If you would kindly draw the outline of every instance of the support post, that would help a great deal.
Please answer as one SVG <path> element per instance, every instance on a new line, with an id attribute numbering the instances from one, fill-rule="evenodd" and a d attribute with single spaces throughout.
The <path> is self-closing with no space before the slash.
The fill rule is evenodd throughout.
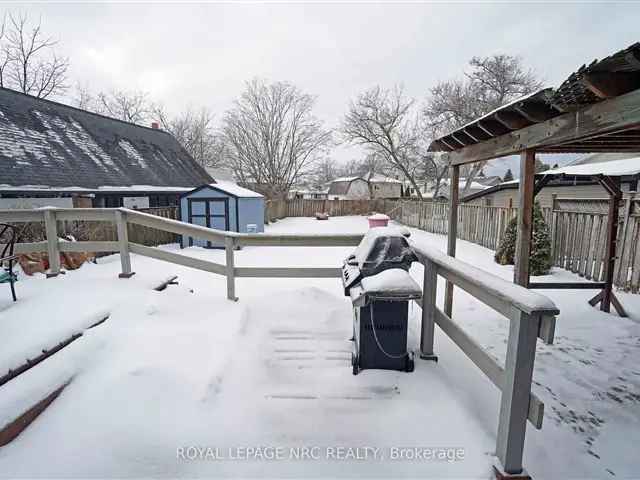
<path id="1" fill-rule="evenodd" d="M 501 463 L 501 469 L 495 469 L 509 475 L 523 475 L 522 460 L 528 414 L 537 335 L 541 319 L 522 312 L 510 321 L 500 408 L 496 453 Z"/>
<path id="2" fill-rule="evenodd" d="M 529 264 L 533 226 L 534 176 L 535 178 L 535 151 L 530 149 L 522 152 L 520 162 L 519 202 L 518 211 L 518 222 L 516 248 L 516 256 L 514 274 L 514 283 L 527 287 L 529 282 Z"/>
<path id="3" fill-rule="evenodd" d="M 44 218 L 48 257 L 49 263 L 49 271 L 46 276 L 49 278 L 57 276 L 60 272 L 60 255 L 55 212 L 53 209 L 44 209 Z"/>
<path id="4" fill-rule="evenodd" d="M 437 361 L 438 357 L 434 353 L 433 347 L 434 343 L 434 329 L 436 313 L 437 273 L 436 265 L 430 261 L 423 262 L 424 268 L 422 307 L 421 337 L 420 350 L 420 358 L 427 360 L 432 360 Z"/>
<path id="5" fill-rule="evenodd" d="M 235 243 L 233 237 L 226 237 L 225 240 L 226 266 L 227 290 L 227 298 L 233 301 L 237 301 L 238 299 L 235 294 L 235 274 L 234 257 Z"/>
<path id="6" fill-rule="evenodd" d="M 126 219 L 126 214 L 118 209 L 115 213 L 115 219 L 121 263 L 121 273 L 119 274 L 119 278 L 129 278 L 136 273 L 132 272 L 131 265 L 129 248 L 128 233 Z"/>
<path id="7" fill-rule="evenodd" d="M 448 231 L 447 254 L 455 258 L 456 250 L 458 215 L 459 193 L 459 165 L 454 165 L 449 167 L 450 179 L 449 217 L 448 220 Z M 453 318 L 452 312 L 453 304 L 453 284 L 447 280 L 445 289 L 444 310 L 448 317 Z"/>
<path id="8" fill-rule="evenodd" d="M 612 292 L 615 262 L 616 258 L 616 246 L 619 217 L 619 202 L 621 198 L 621 194 L 619 188 L 619 177 L 609 177 L 611 184 L 617 188 L 609 190 L 608 217 L 606 239 L 606 258 L 604 278 L 605 284 L 603 292 L 602 300 L 600 304 L 600 310 L 609 313 L 612 299 Z"/>

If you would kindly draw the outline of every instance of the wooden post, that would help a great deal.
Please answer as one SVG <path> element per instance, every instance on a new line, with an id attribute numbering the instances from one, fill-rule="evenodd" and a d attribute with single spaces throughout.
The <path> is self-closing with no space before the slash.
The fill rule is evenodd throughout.
<path id="1" fill-rule="evenodd" d="M 527 287 L 529 282 L 529 263 L 533 225 L 534 178 L 535 176 L 535 150 L 526 150 L 521 153 L 520 170 L 519 195 L 517 239 L 516 244 L 516 254 L 514 274 L 514 283 Z"/>
<path id="2" fill-rule="evenodd" d="M 437 361 L 437 357 L 434 353 L 433 347 L 434 341 L 434 330 L 436 311 L 437 275 L 436 265 L 432 262 L 427 260 L 423 264 L 424 268 L 422 306 L 421 340 L 420 349 L 420 358 L 427 360 L 432 360 Z"/>
<path id="3" fill-rule="evenodd" d="M 618 192 L 609 191 L 608 215 L 606 237 L 605 269 L 604 276 L 605 286 L 602 292 L 602 300 L 600 304 L 600 310 L 609 313 L 612 299 L 612 292 L 615 262 L 616 258 L 616 246 L 619 217 L 619 203 L 621 196 L 619 193 L 619 185 L 620 181 L 619 177 L 609 177 L 610 181 L 617 187 Z"/>
<path id="4" fill-rule="evenodd" d="M 57 276 L 60 272 L 60 255 L 57 231 L 57 223 L 54 210 L 48 208 L 44 210 L 44 218 L 48 257 L 49 263 L 49 271 L 46 276 L 49 278 Z"/>
<path id="5" fill-rule="evenodd" d="M 502 470 L 507 474 L 515 475 L 523 473 L 522 460 L 528 414 L 537 335 L 540 319 L 521 312 L 517 317 L 511 319 L 510 322 L 501 398 L 496 453 L 502 465 Z"/>
<path id="6" fill-rule="evenodd" d="M 459 165 L 454 165 L 449 167 L 450 179 L 449 217 L 448 220 L 448 233 L 447 254 L 455 258 L 456 250 L 458 215 L 459 193 Z M 445 291 L 444 310 L 447 315 L 452 318 L 453 296 L 453 284 L 447 280 Z"/>
<path id="7" fill-rule="evenodd" d="M 234 255 L 235 243 L 233 237 L 226 237 L 225 240 L 226 264 L 227 292 L 227 298 L 233 301 L 237 301 L 238 299 L 235 294 L 235 276 Z"/>
<path id="8" fill-rule="evenodd" d="M 135 274 L 131 269 L 128 234 L 126 219 L 126 214 L 118 209 L 115 213 L 115 217 L 121 264 L 121 273 L 119 274 L 119 278 L 129 278 Z"/>

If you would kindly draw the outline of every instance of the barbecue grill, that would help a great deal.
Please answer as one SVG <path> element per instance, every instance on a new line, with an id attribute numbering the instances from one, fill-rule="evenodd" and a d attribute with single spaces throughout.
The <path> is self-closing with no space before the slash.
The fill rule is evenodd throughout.
<path id="1" fill-rule="evenodd" d="M 369 230 L 353 254 L 344 261 L 342 277 L 345 295 L 351 298 L 354 313 L 353 324 L 353 346 L 352 359 L 353 373 L 357 374 L 362 369 L 384 369 L 412 371 L 414 367 L 413 352 L 407 349 L 408 301 L 422 297 L 421 289 L 408 272 L 412 262 L 418 260 L 408 242 L 409 233 L 406 229 L 394 227 L 378 227 Z"/>

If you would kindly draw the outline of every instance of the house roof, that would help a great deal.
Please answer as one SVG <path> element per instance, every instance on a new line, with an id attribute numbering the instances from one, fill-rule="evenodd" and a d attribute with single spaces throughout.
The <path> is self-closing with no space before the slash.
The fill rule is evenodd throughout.
<path id="1" fill-rule="evenodd" d="M 541 172 L 541 175 L 552 175 L 576 177 L 585 176 L 590 177 L 596 175 L 621 176 L 632 176 L 640 174 L 640 157 L 622 159 L 596 163 L 576 164 Z"/>
<path id="2" fill-rule="evenodd" d="M 369 182 L 374 183 L 389 183 L 400 184 L 404 183 L 402 181 L 395 178 L 385 176 L 381 175 L 375 175 L 369 179 Z"/>
<path id="3" fill-rule="evenodd" d="M 211 182 L 212 178 L 192 158 L 173 136 L 164 131 L 133 124 L 86 111 L 59 103 L 34 97 L 0 87 L 0 184 L 15 189 L 27 186 L 51 190 L 74 188 L 80 190 L 102 190 L 126 187 L 143 186 L 152 189 L 159 187 L 192 187 Z"/>
<path id="4" fill-rule="evenodd" d="M 356 176 L 354 177 L 344 177 L 338 178 L 334 180 L 330 183 L 328 194 L 331 195 L 346 195 L 352 182 L 357 180 L 361 180 L 368 183 L 365 179 Z"/>
<path id="5" fill-rule="evenodd" d="M 573 181 L 562 181 L 564 178 L 568 180 L 581 178 L 586 181 L 590 181 L 593 176 L 604 175 L 622 177 L 632 177 L 640 175 L 640 157 L 606 161 L 599 163 L 594 163 L 571 165 L 555 169 L 549 170 L 536 174 L 538 177 L 550 175 L 558 177 L 558 183 L 554 182 L 553 186 L 574 186 Z M 468 201 L 498 191 L 508 189 L 517 189 L 519 186 L 519 179 L 510 181 L 499 184 L 471 194 L 464 197 L 461 201 Z"/>

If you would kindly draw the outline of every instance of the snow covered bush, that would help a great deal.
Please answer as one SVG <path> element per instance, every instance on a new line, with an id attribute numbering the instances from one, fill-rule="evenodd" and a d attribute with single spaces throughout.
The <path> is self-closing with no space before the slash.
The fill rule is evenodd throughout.
<path id="1" fill-rule="evenodd" d="M 551 243 L 549 229 L 545 221 L 539 204 L 535 202 L 533 214 L 533 234 L 530 258 L 530 274 L 534 276 L 547 274 L 551 266 Z M 514 264 L 517 233 L 517 217 L 510 221 L 500 242 L 494 258 L 496 262 L 503 265 L 510 264 Z"/>

